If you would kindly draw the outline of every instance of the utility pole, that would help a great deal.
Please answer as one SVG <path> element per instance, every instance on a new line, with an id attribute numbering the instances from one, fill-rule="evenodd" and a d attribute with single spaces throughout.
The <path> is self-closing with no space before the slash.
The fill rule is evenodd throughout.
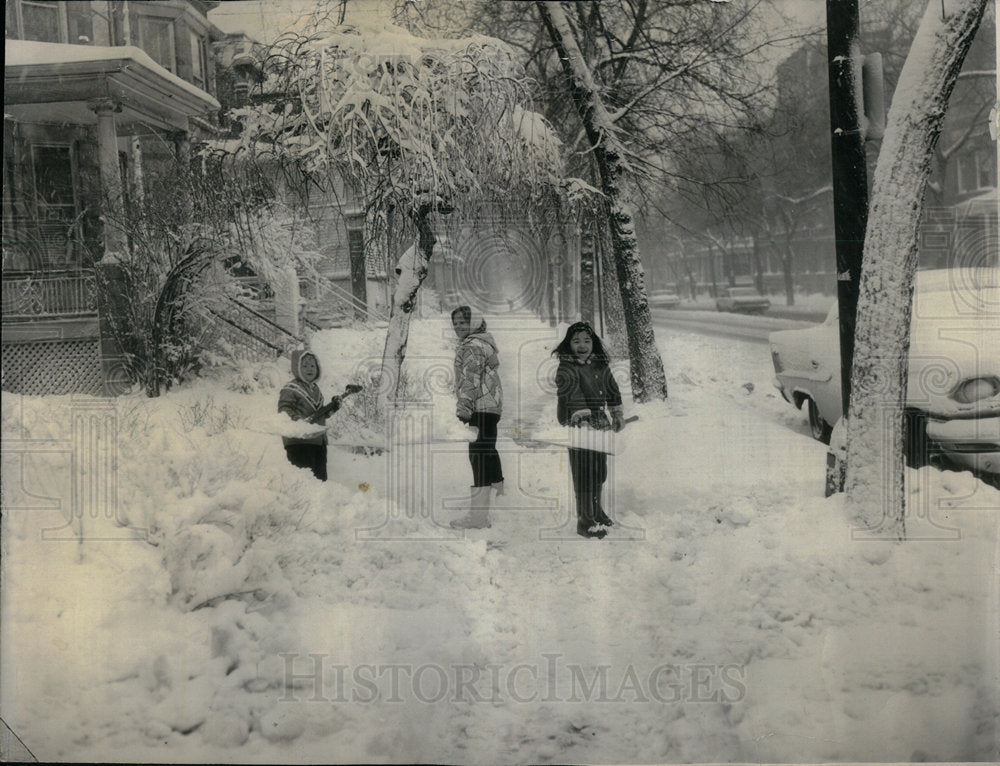
<path id="1" fill-rule="evenodd" d="M 844 417 L 848 411 L 856 313 L 868 210 L 868 189 L 864 137 L 861 124 L 863 116 L 861 74 L 862 58 L 858 39 L 860 22 L 858 0 L 827 0 L 827 22 L 831 132 L 832 175 L 841 357 L 842 406 Z"/>
<path id="2" fill-rule="evenodd" d="M 859 286 L 868 210 L 868 189 L 864 137 L 862 127 L 863 112 L 862 63 L 859 40 L 860 17 L 858 0 L 826 0 L 833 198 L 841 363 L 842 417 L 847 417 L 851 391 L 851 377 Z M 827 493 L 843 490 L 843 465 L 836 466 L 837 458 L 831 452 L 828 458 Z"/>

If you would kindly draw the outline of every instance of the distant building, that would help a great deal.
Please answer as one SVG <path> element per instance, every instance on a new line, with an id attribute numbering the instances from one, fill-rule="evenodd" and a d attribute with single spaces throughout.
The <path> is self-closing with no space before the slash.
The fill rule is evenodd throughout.
<path id="1" fill-rule="evenodd" d="M 226 34 L 213 44 L 213 55 L 216 65 L 216 74 L 217 96 L 221 105 L 220 121 L 225 128 L 234 128 L 227 120 L 225 114 L 229 109 L 242 107 L 251 103 L 251 93 L 260 90 L 264 77 L 262 66 L 264 54 L 264 46 L 245 33 L 237 32 Z"/>
<path id="2" fill-rule="evenodd" d="M 799 48 L 776 68 L 776 112 L 795 110 L 802 120 L 788 139 L 795 142 L 783 167 L 776 167 L 774 178 L 761 184 L 772 195 L 761 206 L 777 215 L 754 243 L 750 236 L 732 237 L 709 246 L 703 236 L 677 237 L 678 243 L 665 248 L 664 262 L 676 266 L 678 273 L 665 273 L 662 267 L 651 264 L 664 283 L 692 277 L 700 285 L 724 285 L 742 276 L 755 274 L 759 263 L 766 291 L 779 294 L 783 291 L 782 250 L 791 251 L 795 286 L 799 291 L 835 294 L 836 288 L 829 126 L 828 65 L 824 46 L 810 43 Z M 964 63 L 963 70 L 950 99 L 926 192 L 920 240 L 920 264 L 921 268 L 999 263 L 997 184 L 997 141 L 990 136 L 988 112 L 996 96 L 995 47 L 993 29 L 984 27 L 976 37 Z M 884 50 L 896 32 L 866 31 L 865 50 Z M 872 184 L 880 141 L 868 142 L 868 182 Z"/>

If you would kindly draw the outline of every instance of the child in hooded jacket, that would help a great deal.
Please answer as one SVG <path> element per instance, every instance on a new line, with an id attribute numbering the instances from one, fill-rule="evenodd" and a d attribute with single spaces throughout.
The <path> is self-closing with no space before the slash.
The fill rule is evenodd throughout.
<path id="1" fill-rule="evenodd" d="M 623 405 L 620 390 L 610 368 L 609 359 L 600 339 L 587 322 L 577 322 L 569 327 L 564 338 L 552 353 L 560 359 L 556 375 L 557 399 L 557 419 L 561 425 L 578 426 L 586 424 L 596 429 L 612 428 L 617 432 L 624 427 Z M 569 458 L 577 509 L 577 533 L 585 537 L 601 539 L 606 536 L 606 528 L 614 523 L 602 507 L 600 497 L 607 474 L 607 453 L 585 449 L 569 448 Z"/>
<path id="2" fill-rule="evenodd" d="M 451 314 L 453 328 L 459 340 L 454 361 L 456 401 L 456 415 L 459 420 L 477 429 L 477 439 L 469 443 L 469 455 L 473 476 L 470 501 L 470 512 L 465 517 L 451 522 L 451 526 L 464 529 L 489 527 L 490 493 L 492 488 L 498 496 L 503 493 L 503 471 L 496 444 L 498 432 L 497 428 L 502 412 L 503 393 L 498 369 L 500 364 L 496 341 L 487 330 L 485 321 L 468 306 L 459 306 Z"/>
<path id="3" fill-rule="evenodd" d="M 316 382 L 322 373 L 317 357 L 310 351 L 296 350 L 290 354 L 293 378 L 279 392 L 278 411 L 287 414 L 293 420 L 310 420 L 322 428 L 326 422 L 326 416 L 316 416 L 325 405 L 322 394 Z M 314 436 L 296 437 L 281 436 L 287 456 L 293 466 L 310 469 L 317 479 L 327 481 L 327 437 L 325 431 Z"/>

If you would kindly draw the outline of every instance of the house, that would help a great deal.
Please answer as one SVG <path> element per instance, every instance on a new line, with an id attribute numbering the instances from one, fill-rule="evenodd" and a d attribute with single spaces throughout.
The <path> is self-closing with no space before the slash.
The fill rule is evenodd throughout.
<path id="1" fill-rule="evenodd" d="M 37 395 L 75 392 L 106 394 L 115 391 L 118 353 L 102 320 L 96 287 L 97 275 L 112 268 L 123 244 L 111 227 L 102 226 L 102 205 L 140 191 L 145 173 L 155 172 L 158 161 L 186 157 L 193 142 L 217 132 L 218 101 L 215 96 L 215 66 L 210 47 L 223 36 L 206 15 L 218 3 L 195 0 L 161 0 L 152 4 L 111 0 L 8 0 L 6 7 L 3 196 L 2 370 L 4 390 Z"/>

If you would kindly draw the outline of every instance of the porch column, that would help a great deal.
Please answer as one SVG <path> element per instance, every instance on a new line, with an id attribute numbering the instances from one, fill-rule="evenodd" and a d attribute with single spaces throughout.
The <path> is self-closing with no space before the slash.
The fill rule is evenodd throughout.
<path id="1" fill-rule="evenodd" d="M 173 135 L 176 160 L 179 166 L 185 170 L 189 170 L 191 165 L 191 141 L 188 132 L 180 132 Z"/>
<path id="2" fill-rule="evenodd" d="M 123 185 L 119 160 L 115 115 L 121 108 L 114 100 L 109 98 L 92 100 L 89 107 L 97 114 L 98 154 L 102 195 L 101 202 L 103 225 L 104 255 L 94 267 L 97 280 L 99 325 L 102 373 L 104 380 L 104 394 L 113 396 L 123 393 L 130 387 L 129 377 L 115 329 L 122 317 L 127 315 L 123 308 L 127 295 L 121 263 L 126 251 L 126 240 L 122 227 L 124 220 Z"/>
<path id="3" fill-rule="evenodd" d="M 365 217 L 363 212 L 352 211 L 345 214 L 348 239 L 348 249 L 351 283 L 351 291 L 353 299 L 353 315 L 355 320 L 364 321 L 367 317 L 368 302 L 367 297 L 367 270 L 365 260 L 365 244 L 364 240 L 365 226 Z"/>
<path id="4" fill-rule="evenodd" d="M 271 286 L 274 291 L 274 307 L 276 323 L 292 335 L 299 336 L 299 313 L 301 306 L 298 275 L 294 265 L 289 265 L 279 270 Z"/>
<path id="5" fill-rule="evenodd" d="M 124 234 L 120 227 L 124 223 L 123 188 L 119 162 L 115 113 L 121 109 L 113 99 L 100 99 L 91 102 L 91 107 L 97 116 L 98 151 L 103 198 L 104 222 L 103 229 L 105 251 L 102 261 L 110 263 L 119 262 L 124 250 Z"/>
<path id="6" fill-rule="evenodd" d="M 182 196 L 184 216 L 188 221 L 194 216 L 193 189 L 190 183 L 187 179 L 192 167 L 191 143 L 188 131 L 172 133 L 172 139 L 174 146 L 174 156 L 177 168 L 178 177 L 177 194 Z"/>

